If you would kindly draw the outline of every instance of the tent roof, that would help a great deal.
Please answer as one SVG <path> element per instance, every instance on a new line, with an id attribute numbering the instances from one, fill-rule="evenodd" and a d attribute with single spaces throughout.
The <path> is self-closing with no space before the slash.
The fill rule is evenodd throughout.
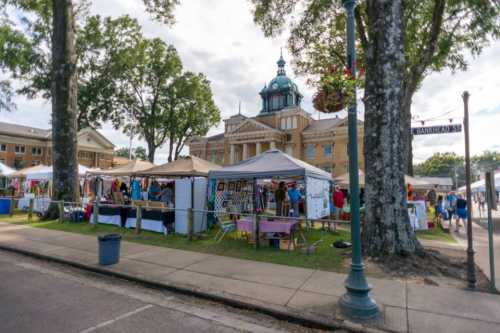
<path id="1" fill-rule="evenodd" d="M 486 189 L 485 184 L 485 179 L 481 179 L 481 180 L 475 182 L 471 184 L 471 188 L 472 192 L 485 192 Z M 494 175 L 495 183 L 495 187 L 497 191 L 500 191 L 500 172 L 499 172 Z M 461 192 L 465 192 L 466 190 L 466 186 L 462 186 L 464 187 L 459 188 L 458 191 Z"/>
<path id="2" fill-rule="evenodd" d="M 14 169 L 9 167 L 3 163 L 0 162 L 0 176 L 8 176 L 12 174 L 17 171 Z"/>
<path id="3" fill-rule="evenodd" d="M 48 167 L 48 166 L 40 164 L 40 165 L 30 167 L 21 169 L 9 175 L 9 177 L 15 178 L 19 178 L 26 177 L 26 175 L 31 173 L 40 172 L 47 169 Z"/>
<path id="4" fill-rule="evenodd" d="M 328 180 L 332 180 L 331 175 L 320 169 L 298 159 L 292 157 L 278 150 L 270 150 L 261 154 L 227 167 L 209 173 L 209 178 L 228 179 L 242 179 L 283 177 L 306 176 Z"/>
<path id="5" fill-rule="evenodd" d="M 208 176 L 209 171 L 222 169 L 222 167 L 218 165 L 197 157 L 195 156 L 188 156 L 187 158 L 175 160 L 175 161 L 151 168 L 141 172 L 138 174 L 145 176 L 169 176 L 173 177 L 178 176 Z"/>
<path id="6" fill-rule="evenodd" d="M 147 161 L 134 160 L 126 164 L 115 168 L 105 170 L 89 171 L 90 174 L 98 175 L 119 176 L 132 176 L 137 174 L 148 169 L 150 169 L 155 166 L 155 165 Z"/>
<path id="7" fill-rule="evenodd" d="M 411 176 L 405 175 L 405 184 L 409 184 L 408 183 L 412 185 L 414 189 L 429 189 L 433 187 L 433 184 L 425 182 L 424 181 L 417 178 Z M 335 182 L 340 186 L 344 187 L 349 186 L 349 173 L 345 173 L 335 178 L 334 179 Z M 359 185 L 363 187 L 365 186 L 365 175 L 363 171 L 359 170 Z"/>

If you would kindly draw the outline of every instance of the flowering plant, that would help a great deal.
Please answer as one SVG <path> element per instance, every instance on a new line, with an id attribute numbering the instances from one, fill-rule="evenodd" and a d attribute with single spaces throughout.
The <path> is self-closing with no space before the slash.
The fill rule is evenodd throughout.
<path id="1" fill-rule="evenodd" d="M 364 71 L 360 69 L 358 78 L 354 78 L 349 68 L 344 68 L 334 65 L 330 65 L 321 75 L 319 82 L 317 84 L 318 88 L 313 98 L 313 102 L 314 106 L 318 111 L 326 113 L 332 113 L 341 111 L 347 105 L 354 102 L 354 92 L 356 88 L 362 86 L 364 82 Z"/>

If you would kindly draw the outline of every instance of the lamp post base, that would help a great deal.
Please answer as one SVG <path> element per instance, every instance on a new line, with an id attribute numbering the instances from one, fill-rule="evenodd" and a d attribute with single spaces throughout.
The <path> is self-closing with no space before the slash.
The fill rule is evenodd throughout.
<path id="1" fill-rule="evenodd" d="M 362 267 L 352 267 L 348 278 L 345 285 L 347 290 L 347 292 L 340 298 L 339 303 L 342 313 L 348 317 L 355 319 L 368 320 L 375 319 L 380 315 L 379 307 L 369 293 L 371 289 L 362 273 L 363 271 Z"/>

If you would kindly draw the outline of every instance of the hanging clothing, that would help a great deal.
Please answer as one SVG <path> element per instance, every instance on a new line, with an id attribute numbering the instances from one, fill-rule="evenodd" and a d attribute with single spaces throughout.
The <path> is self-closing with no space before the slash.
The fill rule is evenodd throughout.
<path id="1" fill-rule="evenodd" d="M 141 186 L 140 182 L 136 179 L 135 178 L 132 182 L 131 187 L 131 196 L 132 200 L 141 200 Z"/>

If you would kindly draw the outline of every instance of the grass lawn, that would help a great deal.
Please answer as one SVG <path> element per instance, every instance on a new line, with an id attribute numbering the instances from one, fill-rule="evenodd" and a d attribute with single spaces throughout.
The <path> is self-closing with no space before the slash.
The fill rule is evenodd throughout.
<path id="1" fill-rule="evenodd" d="M 40 222 L 35 216 L 32 223 L 27 222 L 27 215 L 23 214 L 11 218 L 0 216 L 0 221 L 19 224 L 26 224 L 32 227 L 63 231 L 97 236 L 108 233 L 115 233 L 122 234 L 122 240 L 149 245 L 193 251 L 251 260 L 329 271 L 346 272 L 343 262 L 350 249 L 338 249 L 330 246 L 334 241 L 339 240 L 350 241 L 350 233 L 346 231 L 339 231 L 335 233 L 323 231 L 319 229 L 303 231 L 310 245 L 322 238 L 322 242 L 318 243 L 314 254 L 306 255 L 299 250 L 291 251 L 280 250 L 269 247 L 267 240 L 261 240 L 261 249 L 255 250 L 252 244 L 248 244 L 245 237 L 238 232 L 228 233 L 219 244 L 215 243 L 214 238 L 217 230 L 211 230 L 205 233 L 198 239 L 189 242 L 186 237 L 172 234 L 167 236 L 152 232 L 144 231 L 137 236 L 133 230 L 102 224 L 95 226 L 85 223 L 73 223 L 67 222 L 62 224 L 57 221 Z"/>
<path id="2" fill-rule="evenodd" d="M 432 229 L 425 230 L 421 230 L 416 232 L 417 236 L 417 238 L 427 240 L 437 241 L 445 243 L 453 244 L 457 243 L 455 239 L 448 233 L 444 231 L 441 227 L 440 228 L 439 226 Z"/>

